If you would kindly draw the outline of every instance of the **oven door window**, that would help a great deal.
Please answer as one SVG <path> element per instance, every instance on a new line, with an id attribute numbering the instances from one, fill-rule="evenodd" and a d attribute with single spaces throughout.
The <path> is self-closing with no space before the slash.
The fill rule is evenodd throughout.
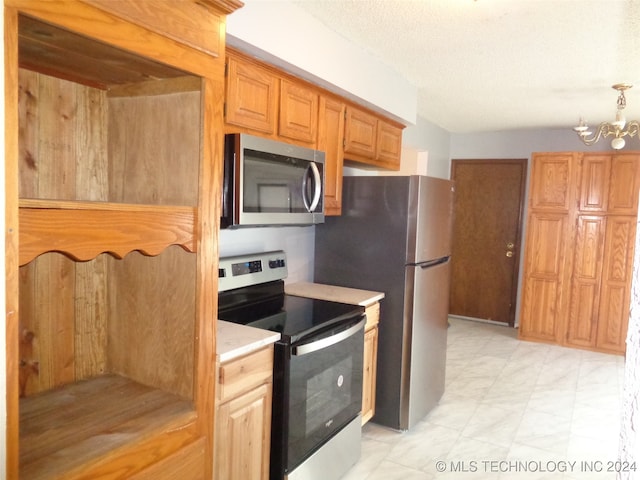
<path id="1" fill-rule="evenodd" d="M 292 355 L 290 367 L 289 414 L 288 422 L 289 437 L 287 470 L 291 471 L 312 453 L 360 413 L 362 402 L 363 348 L 364 340 L 362 328 L 357 333 L 338 343 L 323 349 L 301 355 Z"/>

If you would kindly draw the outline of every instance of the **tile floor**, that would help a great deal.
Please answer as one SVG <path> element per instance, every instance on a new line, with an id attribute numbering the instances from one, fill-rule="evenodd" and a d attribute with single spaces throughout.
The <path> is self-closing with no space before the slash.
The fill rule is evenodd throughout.
<path id="1" fill-rule="evenodd" d="M 608 463 L 617 459 L 620 401 L 624 364 L 623 357 L 529 342 L 518 341 L 516 329 L 452 318 L 448 337 L 446 390 L 438 406 L 411 431 L 401 433 L 370 423 L 363 428 L 362 457 L 342 480 L 448 480 L 503 479 L 526 480 L 551 479 L 615 479 L 615 473 L 607 472 Z"/>

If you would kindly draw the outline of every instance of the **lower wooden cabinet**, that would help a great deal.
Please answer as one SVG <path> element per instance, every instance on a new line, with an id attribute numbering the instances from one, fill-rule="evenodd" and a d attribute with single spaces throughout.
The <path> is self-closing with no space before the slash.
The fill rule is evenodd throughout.
<path id="1" fill-rule="evenodd" d="M 377 374 L 378 327 L 380 311 L 380 306 L 378 302 L 366 308 L 367 323 L 365 327 L 364 344 L 363 379 L 362 418 L 362 425 L 366 424 L 373 416 L 375 412 L 376 378 Z"/>
<path id="2" fill-rule="evenodd" d="M 273 345 L 219 366 L 218 383 L 218 404 L 216 410 L 216 440 L 215 445 L 214 476 L 215 480 L 268 480 L 269 474 L 272 396 L 273 378 Z"/>

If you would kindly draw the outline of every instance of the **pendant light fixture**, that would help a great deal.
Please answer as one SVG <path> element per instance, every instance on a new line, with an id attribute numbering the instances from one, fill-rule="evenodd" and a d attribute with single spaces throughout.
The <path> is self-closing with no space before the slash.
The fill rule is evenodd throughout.
<path id="1" fill-rule="evenodd" d="M 583 143 L 590 146 L 597 142 L 601 137 L 605 137 L 613 136 L 611 143 L 611 147 L 616 150 L 622 149 L 626 143 L 624 137 L 627 136 L 631 137 L 640 136 L 640 122 L 635 120 L 627 122 L 623 111 L 626 106 L 626 100 L 624 92 L 633 86 L 627 83 L 621 83 L 612 85 L 612 88 L 618 91 L 617 108 L 614 122 L 603 122 L 599 124 L 595 133 L 591 132 L 585 121 L 581 118 L 578 125 L 574 129 Z"/>

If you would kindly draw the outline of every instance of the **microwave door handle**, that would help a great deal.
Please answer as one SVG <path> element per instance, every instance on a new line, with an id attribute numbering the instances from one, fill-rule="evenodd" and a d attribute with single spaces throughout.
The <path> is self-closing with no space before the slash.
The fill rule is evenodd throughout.
<path id="1" fill-rule="evenodd" d="M 312 212 L 316 209 L 319 203 L 322 190 L 322 184 L 319 170 L 315 162 L 312 162 L 310 165 L 314 178 L 314 194 L 309 211 Z"/>
<path id="2" fill-rule="evenodd" d="M 308 212 L 313 212 L 318 205 L 322 191 L 320 172 L 315 162 L 311 162 L 307 168 L 302 183 L 302 197 L 305 207 Z M 307 195 L 307 185 L 309 177 L 309 170 L 313 174 L 314 184 L 314 188 L 313 197 L 310 204 Z"/>
<path id="3" fill-rule="evenodd" d="M 311 212 L 311 208 L 309 202 L 309 200 L 307 194 L 307 185 L 309 177 L 309 171 L 311 167 L 311 163 L 305 170 L 305 172 L 302 181 L 302 199 L 305 207 L 308 212 Z"/>

